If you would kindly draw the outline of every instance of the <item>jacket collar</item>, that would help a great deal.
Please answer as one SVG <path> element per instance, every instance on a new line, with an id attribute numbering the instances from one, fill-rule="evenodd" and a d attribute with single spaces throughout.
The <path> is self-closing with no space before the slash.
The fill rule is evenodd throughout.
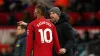
<path id="1" fill-rule="evenodd" d="M 64 13 L 62 13 L 59 20 L 54 24 L 58 24 L 66 22 L 69 23 L 69 19 L 68 15 L 67 15 Z"/>

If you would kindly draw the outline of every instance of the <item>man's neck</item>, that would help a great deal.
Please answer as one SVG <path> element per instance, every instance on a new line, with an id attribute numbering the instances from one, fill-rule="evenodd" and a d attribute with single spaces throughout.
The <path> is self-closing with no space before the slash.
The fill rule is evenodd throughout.
<path id="1" fill-rule="evenodd" d="M 44 16 L 37 16 L 37 19 L 44 18 Z"/>

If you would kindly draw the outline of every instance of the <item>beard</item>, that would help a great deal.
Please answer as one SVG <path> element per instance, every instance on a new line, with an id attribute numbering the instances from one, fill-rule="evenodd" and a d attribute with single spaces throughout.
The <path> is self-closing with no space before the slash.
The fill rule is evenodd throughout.
<path id="1" fill-rule="evenodd" d="M 55 24 L 56 24 L 57 20 L 53 19 L 48 19 Z"/>

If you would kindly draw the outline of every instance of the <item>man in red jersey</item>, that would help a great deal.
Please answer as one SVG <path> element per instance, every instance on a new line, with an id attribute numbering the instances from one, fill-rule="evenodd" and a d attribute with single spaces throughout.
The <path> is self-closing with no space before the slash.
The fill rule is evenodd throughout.
<path id="1" fill-rule="evenodd" d="M 38 4 L 35 8 L 35 13 L 34 11 L 36 18 L 37 16 L 37 19 L 33 21 L 30 23 L 29 22 L 28 28 L 26 44 L 26 56 L 30 56 L 30 55 L 32 51 L 33 48 L 33 56 L 52 56 L 52 49 L 54 45 L 56 47 L 56 51 L 58 55 L 59 53 L 60 47 L 58 39 L 58 37 L 55 26 L 48 20 L 44 18 L 44 17 L 46 10 L 44 5 L 39 4 L 39 6 Z"/>

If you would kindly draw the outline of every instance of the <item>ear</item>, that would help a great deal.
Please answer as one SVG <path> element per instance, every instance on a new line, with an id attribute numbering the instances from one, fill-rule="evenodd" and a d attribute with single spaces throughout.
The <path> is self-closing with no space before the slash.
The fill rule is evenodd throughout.
<path id="1" fill-rule="evenodd" d="M 37 9 L 37 15 L 41 15 L 41 10 L 39 9 Z"/>

